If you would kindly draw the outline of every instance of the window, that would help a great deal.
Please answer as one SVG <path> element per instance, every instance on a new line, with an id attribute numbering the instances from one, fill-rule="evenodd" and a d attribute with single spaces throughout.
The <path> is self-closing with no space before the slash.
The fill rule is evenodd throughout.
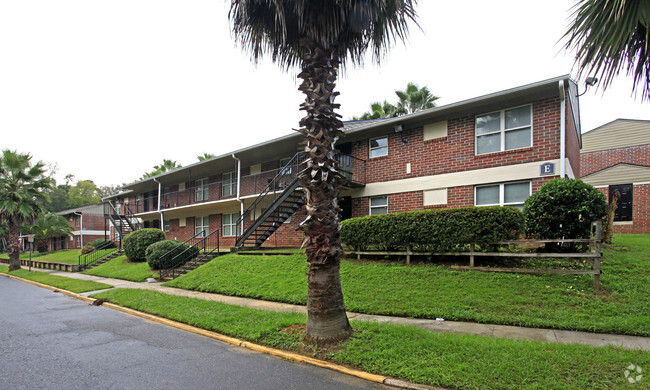
<path id="1" fill-rule="evenodd" d="M 520 107 L 499 111 L 476 117 L 476 125 L 475 129 L 476 141 L 476 155 L 510 150 L 528 147 L 532 146 L 532 106 L 527 105 Z"/>
<path id="2" fill-rule="evenodd" d="M 291 158 L 285 158 L 280 160 L 280 166 L 281 170 L 280 175 L 290 175 L 292 172 L 292 166 L 291 166 L 284 168 L 291 160 Z"/>
<path id="3" fill-rule="evenodd" d="M 479 186 L 475 187 L 475 206 L 511 206 L 523 210 L 523 206 L 526 199 L 530 196 L 531 190 L 531 182 L 518 182 L 516 183 L 506 183 L 484 186 Z"/>
<path id="4" fill-rule="evenodd" d="M 370 148 L 369 157 L 372 158 L 384 156 L 388 155 L 388 137 L 379 137 L 381 138 L 370 139 Z"/>
<path id="5" fill-rule="evenodd" d="M 163 228 L 164 232 L 170 232 L 170 222 L 168 221 L 163 221 Z"/>
<path id="6" fill-rule="evenodd" d="M 205 201 L 209 199 L 209 191 L 208 178 L 204 178 L 195 181 L 195 201 Z"/>
<path id="7" fill-rule="evenodd" d="M 75 236 L 75 247 L 77 248 L 81 248 L 82 244 L 81 246 L 81 237 L 79 236 Z"/>
<path id="8" fill-rule="evenodd" d="M 78 216 L 73 217 L 75 218 L 75 227 L 78 228 L 80 227 L 80 218 L 82 217 Z"/>
<path id="9" fill-rule="evenodd" d="M 228 214 L 222 214 L 222 236 L 226 237 L 229 236 L 235 236 L 239 234 L 239 231 L 237 223 L 238 222 L 239 214 L 237 213 L 232 213 Z"/>
<path id="10" fill-rule="evenodd" d="M 370 210 L 369 211 L 370 215 L 374 215 L 387 214 L 388 212 L 388 200 L 387 196 L 381 196 L 377 197 L 371 197 L 369 202 L 370 206 Z"/>
<path id="11" fill-rule="evenodd" d="M 222 189 L 222 196 L 230 196 L 236 194 L 236 172 L 229 172 L 223 174 Z"/>
<path id="12" fill-rule="evenodd" d="M 205 237 L 209 234 L 209 217 L 207 216 L 202 216 L 200 217 L 195 217 L 195 235 L 202 233 L 202 236 Z"/>
<path id="13" fill-rule="evenodd" d="M 633 220 L 633 214 L 632 210 L 633 202 L 633 184 L 624 184 L 622 185 L 609 185 L 609 195 L 610 203 L 613 196 L 613 191 L 619 191 L 620 195 L 617 203 L 617 207 L 615 212 L 614 219 L 615 222 L 622 222 L 626 221 L 628 222 Z"/>

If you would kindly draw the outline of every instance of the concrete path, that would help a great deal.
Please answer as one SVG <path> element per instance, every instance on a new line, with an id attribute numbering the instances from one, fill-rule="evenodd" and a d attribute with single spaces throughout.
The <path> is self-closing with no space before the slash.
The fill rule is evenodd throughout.
<path id="1" fill-rule="evenodd" d="M 391 323 L 402 325 L 416 326 L 429 331 L 469 334 L 516 339 L 522 339 L 549 342 L 556 342 L 568 344 L 582 344 L 598 346 L 610 345 L 650 351 L 650 337 L 631 336 L 548 329 L 486 324 L 452 321 L 440 321 L 425 319 L 417 319 L 363 314 L 348 312 L 348 316 L 351 320 L 372 321 Z M 112 285 L 118 288 L 131 288 L 153 290 L 172 295 L 184 296 L 271 311 L 307 313 L 305 306 L 274 302 L 187 290 L 163 286 L 159 283 L 135 282 L 76 273 L 39 269 L 38 271 L 71 278 L 96 281 Z M 93 291 L 81 295 L 88 295 L 98 292 Z"/>

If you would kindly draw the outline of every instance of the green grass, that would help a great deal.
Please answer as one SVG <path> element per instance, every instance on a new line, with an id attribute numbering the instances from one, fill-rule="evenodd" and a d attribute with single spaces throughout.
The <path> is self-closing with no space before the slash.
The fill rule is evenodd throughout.
<path id="1" fill-rule="evenodd" d="M 24 269 L 13 271 L 10 273 L 7 266 L 0 266 L 0 273 L 3 273 L 19 277 L 69 291 L 79 293 L 104 289 L 114 287 L 107 284 L 91 281 L 81 280 L 48 274 L 48 273 L 34 271 L 30 272 Z"/>
<path id="2" fill-rule="evenodd" d="M 82 273 L 91 275 L 128 280 L 138 282 L 142 282 L 149 278 L 157 278 L 159 274 L 151 270 L 147 262 L 130 262 L 126 256 L 120 256 L 96 267 L 90 269 L 82 272 Z"/>
<path id="3" fill-rule="evenodd" d="M 292 325 L 305 323 L 305 315 L 293 313 L 278 313 L 234 306 L 193 298 L 173 296 L 144 290 L 116 289 L 93 295 L 98 298 L 106 298 L 117 304 L 250 341 L 299 352 L 310 351 L 314 354 L 341 363 L 358 367 L 369 372 L 406 379 L 416 383 L 465 389 L 597 389 L 628 388 L 623 373 L 626 367 L 632 363 L 644 368 L 650 367 L 650 352 L 610 347 L 596 347 L 580 345 L 568 345 L 464 335 L 429 332 L 418 328 L 375 323 L 353 322 L 354 334 L 337 349 L 320 350 L 303 344 L 301 331 L 280 331 Z M 648 382 L 642 382 L 629 388 L 647 388 Z"/>
<path id="4" fill-rule="evenodd" d="M 471 271 L 453 271 L 440 265 L 426 264 L 407 267 L 397 263 L 342 261 L 341 276 L 346 308 L 355 312 L 423 318 L 443 318 L 451 320 L 624 334 L 650 336 L 650 234 L 640 235 L 617 235 L 614 239 L 615 247 L 605 251 L 601 280 L 605 293 L 593 294 L 593 276 L 581 275 L 528 275 Z M 303 255 L 281 256 L 248 256 L 229 254 L 220 257 L 192 272 L 165 284 L 173 287 L 298 304 L 306 304 L 306 261 Z"/>
<path id="5" fill-rule="evenodd" d="M 80 250 L 75 249 L 71 250 L 64 250 L 52 252 L 34 253 L 32 255 L 32 261 L 37 262 L 47 262 L 65 264 L 78 264 L 79 260 Z M 24 260 L 29 260 L 29 252 L 20 254 L 20 258 Z M 100 250 L 100 252 L 107 252 L 113 249 L 103 249 L 105 250 Z M 4 254 L 2 258 L 8 260 L 8 255 Z"/>

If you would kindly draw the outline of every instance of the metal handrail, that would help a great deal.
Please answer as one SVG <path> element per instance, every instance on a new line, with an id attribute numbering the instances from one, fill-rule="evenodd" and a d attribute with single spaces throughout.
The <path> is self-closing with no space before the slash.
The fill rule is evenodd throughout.
<path id="1" fill-rule="evenodd" d="M 119 248 L 116 248 L 112 251 L 102 253 L 99 251 L 106 249 L 115 244 L 112 240 L 108 240 L 104 242 L 104 243 L 97 247 L 91 252 L 84 254 L 79 255 L 78 263 L 79 267 L 85 269 L 119 250 Z"/>
<path id="2" fill-rule="evenodd" d="M 171 261 L 172 265 L 178 261 L 178 265 L 172 268 L 166 269 L 161 269 L 159 272 L 159 279 L 162 279 L 171 273 L 173 279 L 174 278 L 178 269 L 186 265 L 185 263 L 189 260 L 189 258 L 184 259 L 180 256 L 188 256 L 188 251 L 191 255 L 190 249 L 195 248 L 199 249 L 199 255 L 196 256 L 195 260 L 192 264 L 204 257 L 217 251 L 219 251 L 219 230 L 217 229 L 205 236 L 202 236 L 202 232 L 196 234 L 192 237 L 161 256 L 162 257 L 169 254 L 183 245 L 185 245 L 195 239 L 201 237 L 200 240 L 190 245 L 184 250 L 173 257 Z M 209 245 L 215 243 L 216 240 L 216 245 Z"/>

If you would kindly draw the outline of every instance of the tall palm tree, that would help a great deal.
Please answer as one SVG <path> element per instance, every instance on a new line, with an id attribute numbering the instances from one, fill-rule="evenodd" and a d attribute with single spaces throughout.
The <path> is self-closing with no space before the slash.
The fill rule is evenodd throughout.
<path id="1" fill-rule="evenodd" d="M 163 159 L 163 163 L 159 165 L 155 165 L 153 168 L 154 170 L 150 172 L 146 173 L 142 176 L 141 180 L 158 175 L 162 173 L 171 171 L 181 167 L 183 167 L 175 161 L 166 159 Z"/>
<path id="2" fill-rule="evenodd" d="M 568 39 L 565 46 L 566 50 L 576 49 L 575 61 L 578 68 L 579 75 L 588 74 L 599 77 L 601 87 L 606 88 L 620 71 L 624 69 L 628 75 L 634 75 L 633 92 L 637 87 L 642 88 L 642 100 L 650 100 L 650 0 L 581 0 L 575 5 L 570 26 L 564 37 Z"/>
<path id="3" fill-rule="evenodd" d="M 28 154 L 20 154 L 14 151 L 4 150 L 0 159 L 0 222 L 5 220 L 8 225 L 8 253 L 10 261 L 9 271 L 20 269 L 20 262 L 19 258 L 20 250 L 20 226 L 25 223 L 30 223 L 39 215 L 44 212 L 45 197 L 43 193 L 51 188 L 51 179 L 44 176 L 46 166 L 40 161 L 32 166 L 31 161 L 32 157 Z"/>
<path id="4" fill-rule="evenodd" d="M 212 158 L 216 155 L 205 152 L 201 155 L 197 156 L 198 160 L 200 161 L 204 161 Z"/>
<path id="5" fill-rule="evenodd" d="M 300 181 L 305 193 L 307 217 L 300 225 L 306 236 L 305 247 L 308 260 L 308 316 L 305 339 L 311 342 L 330 342 L 348 337 L 351 330 L 345 311 L 340 279 L 340 258 L 343 252 L 339 236 L 340 209 L 338 205 L 339 184 L 343 181 L 337 165 L 335 144 L 342 134 L 340 116 L 334 111 L 341 106 L 333 102 L 338 94 L 335 89 L 339 68 L 350 62 L 360 64 L 368 48 L 372 51 L 377 62 L 394 41 L 404 40 L 408 32 L 408 22 L 416 19 L 415 5 L 418 0 L 348 0 L 326 1 L 300 0 L 232 0 L 229 15 L 233 34 L 236 40 L 256 61 L 264 55 L 270 55 L 272 60 L 285 68 L 300 66 L 299 78 L 303 80 L 298 89 L 306 95 L 305 102 L 299 106 L 307 115 L 301 119 L 299 131 L 304 135 L 304 149 L 307 154 L 306 168 L 300 174 Z"/>
<path id="6" fill-rule="evenodd" d="M 385 100 L 383 103 L 377 102 L 371 103 L 371 112 L 367 112 L 363 114 L 360 118 L 353 118 L 353 120 L 363 120 L 384 118 L 388 118 L 397 116 L 397 107 Z"/>
<path id="7" fill-rule="evenodd" d="M 45 214 L 40 214 L 32 224 L 23 225 L 20 231 L 24 234 L 33 234 L 36 242 L 37 250 L 40 252 L 45 252 L 48 248 L 48 243 L 51 238 L 61 236 L 72 236 L 73 229 L 65 218 L 59 215 L 50 212 Z"/>
<path id="8" fill-rule="evenodd" d="M 396 90 L 395 92 L 399 99 L 399 101 L 396 106 L 396 116 L 410 113 L 414 113 L 423 110 L 435 107 L 436 106 L 435 101 L 440 98 L 432 94 L 426 86 L 419 88 L 416 84 L 409 82 L 406 89 L 403 91 Z"/>

